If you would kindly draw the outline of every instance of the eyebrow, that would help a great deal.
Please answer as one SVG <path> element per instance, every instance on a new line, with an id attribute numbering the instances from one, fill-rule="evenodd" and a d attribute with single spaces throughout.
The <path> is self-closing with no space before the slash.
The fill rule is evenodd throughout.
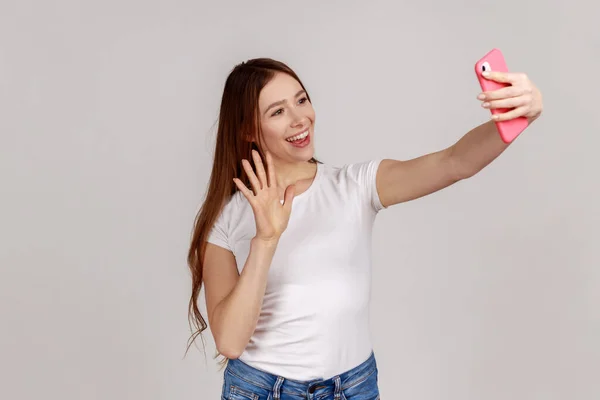
<path id="1" fill-rule="evenodd" d="M 265 110 L 264 114 L 266 114 L 270 109 L 274 107 L 285 103 L 287 101 L 285 100 L 281 100 L 273 103 Z M 305 91 L 306 90 L 302 89 L 300 91 L 295 94 L 294 98 L 300 96 L 300 95 L 305 93 Z"/>

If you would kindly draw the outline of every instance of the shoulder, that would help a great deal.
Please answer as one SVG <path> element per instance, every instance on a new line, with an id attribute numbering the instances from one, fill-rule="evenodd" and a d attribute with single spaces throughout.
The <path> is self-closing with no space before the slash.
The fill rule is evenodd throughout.
<path id="1" fill-rule="evenodd" d="M 358 182 L 366 183 L 364 182 L 374 178 L 377 172 L 379 165 L 382 160 L 378 159 L 371 159 L 352 163 L 346 164 L 340 169 L 350 178 Z"/>
<path id="2" fill-rule="evenodd" d="M 376 211 L 378 211 L 384 208 L 380 201 L 376 185 L 377 172 L 382 159 L 368 159 L 344 164 L 340 166 L 324 165 L 323 167 L 324 173 L 328 178 L 332 180 L 338 190 L 345 192 L 350 198 L 359 199 L 366 205 Z"/>
<path id="3" fill-rule="evenodd" d="M 215 221 L 209 231 L 207 241 L 225 248 L 233 252 L 233 243 L 234 233 L 241 219 L 243 219 L 244 208 L 244 204 L 239 197 L 244 195 L 237 191 L 228 198 L 223 205 Z"/>
<path id="4" fill-rule="evenodd" d="M 220 212 L 219 219 L 222 220 L 230 221 L 243 212 L 246 205 L 248 205 L 244 198 L 242 193 L 238 190 L 225 201 Z"/>
<path id="5" fill-rule="evenodd" d="M 361 184 L 369 184 L 371 180 L 375 178 L 381 159 L 370 159 L 344 164 L 340 166 L 325 164 L 323 164 L 319 167 L 323 169 L 325 175 L 332 177 L 334 177 L 339 180 L 343 180 Z"/>

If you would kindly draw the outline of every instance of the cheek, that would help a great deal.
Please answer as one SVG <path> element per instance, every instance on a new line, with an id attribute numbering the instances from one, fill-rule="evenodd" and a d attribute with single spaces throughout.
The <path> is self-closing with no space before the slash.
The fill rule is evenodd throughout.
<path id="1" fill-rule="evenodd" d="M 279 122 L 273 122 L 263 123 L 262 127 L 262 131 L 263 139 L 266 143 L 270 143 L 279 140 L 285 133 L 285 125 L 278 121 Z"/>
<path id="2" fill-rule="evenodd" d="M 306 109 L 305 116 L 309 119 L 314 122 L 315 120 L 315 112 L 312 106 L 308 106 Z"/>

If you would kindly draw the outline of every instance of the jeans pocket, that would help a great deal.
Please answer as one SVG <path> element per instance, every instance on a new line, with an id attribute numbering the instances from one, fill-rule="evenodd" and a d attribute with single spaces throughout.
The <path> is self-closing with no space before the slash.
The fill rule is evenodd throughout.
<path id="1" fill-rule="evenodd" d="M 359 378 L 354 382 L 352 382 L 343 389 L 341 395 L 342 400 L 376 400 L 380 399 L 380 395 L 378 385 L 378 371 L 374 370 L 364 377 Z"/>
<path id="2" fill-rule="evenodd" d="M 231 385 L 230 387 L 228 400 L 259 400 L 259 396 L 253 392 L 241 387 L 235 385 Z"/>
<path id="3" fill-rule="evenodd" d="M 226 370 L 225 374 L 222 395 L 227 400 L 259 400 L 266 399 L 269 391 L 260 387 L 255 386 L 250 382 Z"/>

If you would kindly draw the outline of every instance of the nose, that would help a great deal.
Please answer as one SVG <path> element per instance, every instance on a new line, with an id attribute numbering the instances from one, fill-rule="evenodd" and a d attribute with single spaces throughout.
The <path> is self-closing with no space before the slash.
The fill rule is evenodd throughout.
<path id="1" fill-rule="evenodd" d="M 294 110 L 293 109 L 290 113 L 291 117 L 291 125 L 292 127 L 296 127 L 301 126 L 305 124 L 305 120 L 304 116 L 300 113 Z"/>

